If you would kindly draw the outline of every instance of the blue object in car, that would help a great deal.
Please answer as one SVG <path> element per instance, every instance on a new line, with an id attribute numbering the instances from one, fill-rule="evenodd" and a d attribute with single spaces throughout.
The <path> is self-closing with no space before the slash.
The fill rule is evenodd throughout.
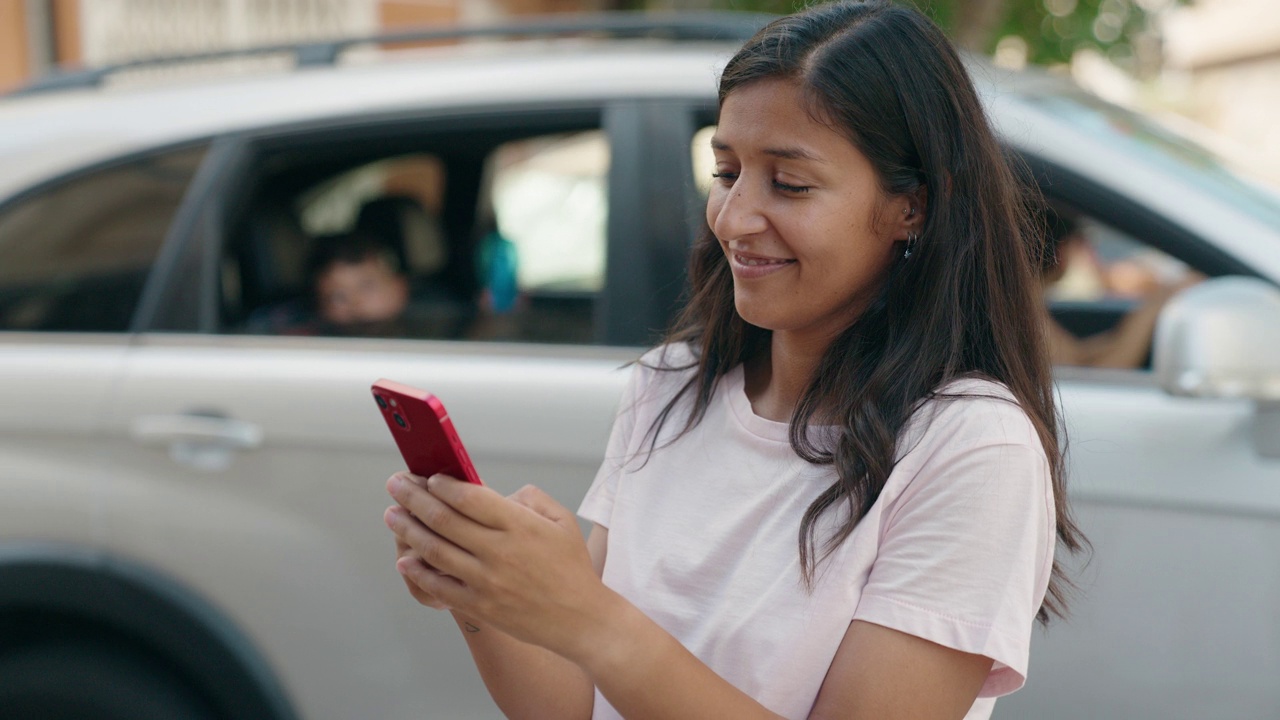
<path id="1" fill-rule="evenodd" d="M 508 239 L 495 231 L 486 235 L 481 242 L 479 249 L 478 267 L 481 274 L 480 280 L 488 295 L 494 313 L 503 314 L 514 309 L 518 295 L 517 271 L 518 267 L 517 247 Z"/>

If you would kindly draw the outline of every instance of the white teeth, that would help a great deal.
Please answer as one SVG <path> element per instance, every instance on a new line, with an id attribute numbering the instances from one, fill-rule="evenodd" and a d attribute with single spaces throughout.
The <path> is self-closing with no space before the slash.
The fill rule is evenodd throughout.
<path id="1" fill-rule="evenodd" d="M 735 255 L 736 258 L 740 264 L 747 266 L 758 266 L 765 265 L 782 264 L 789 261 L 783 260 L 773 260 L 765 259 L 749 258 L 739 255 Z"/>

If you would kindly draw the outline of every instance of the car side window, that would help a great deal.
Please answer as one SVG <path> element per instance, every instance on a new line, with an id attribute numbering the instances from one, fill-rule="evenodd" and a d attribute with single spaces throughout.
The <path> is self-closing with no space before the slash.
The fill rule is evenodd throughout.
<path id="1" fill-rule="evenodd" d="M 477 274 L 480 279 L 480 319 L 473 337 L 483 339 L 565 343 L 588 343 L 592 340 L 594 307 L 604 284 L 606 239 L 608 151 L 607 137 L 599 130 L 534 137 L 506 143 L 495 149 L 487 160 L 487 177 L 478 214 Z"/>
<path id="2" fill-rule="evenodd" d="M 1162 286 L 1180 282 L 1192 271 L 1185 263 L 1126 234 L 1090 218 L 1082 217 L 1077 220 L 1077 237 L 1069 240 L 1058 257 L 1061 274 L 1045 289 L 1049 300 L 1076 302 L 1101 302 L 1109 300 L 1139 300 Z"/>
<path id="3" fill-rule="evenodd" d="M 238 218 L 230 222 L 222 266 L 223 332 L 251 334 L 586 344 L 595 342 L 595 310 L 604 285 L 609 150 L 606 134 L 595 128 L 534 134 L 501 127 L 495 130 L 446 129 L 437 136 L 425 131 L 339 151 L 323 148 L 265 158 L 260 172 Z M 387 148 L 417 146 L 389 155 Z"/>
<path id="4" fill-rule="evenodd" d="M 465 304 L 460 293 L 441 292 L 451 256 L 440 218 L 447 177 L 444 162 L 432 153 L 412 152 L 374 159 L 324 175 L 303 165 L 262 183 L 267 188 L 286 186 L 302 189 L 284 193 L 268 190 L 258 193 L 231 234 L 222 267 L 223 325 L 230 332 L 278 335 L 333 335 L 399 337 L 450 337 L 465 319 Z"/>
<path id="5" fill-rule="evenodd" d="M 1065 211 L 1050 213 L 1048 249 L 1042 269 L 1045 299 L 1050 315 L 1049 335 L 1051 352 L 1055 365 L 1123 369 L 1147 369 L 1150 364 L 1150 348 L 1158 315 L 1165 302 L 1180 289 L 1198 281 L 1202 276 L 1182 261 L 1085 214 Z"/>
<path id="6" fill-rule="evenodd" d="M 0 323 L 0 330 L 27 331 L 123 332 L 128 329 L 149 272 L 177 210 L 208 146 L 202 145 L 163 152 L 84 173 L 52 185 L 0 208 Z"/>

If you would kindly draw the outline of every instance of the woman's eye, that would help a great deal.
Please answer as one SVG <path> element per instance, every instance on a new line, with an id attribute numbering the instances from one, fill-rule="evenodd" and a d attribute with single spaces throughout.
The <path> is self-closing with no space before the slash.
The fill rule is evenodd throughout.
<path id="1" fill-rule="evenodd" d="M 723 184 L 731 186 L 736 180 L 738 176 L 738 173 L 722 172 L 712 173 L 713 178 L 721 181 Z"/>
<path id="2" fill-rule="evenodd" d="M 773 184 L 775 188 L 784 192 L 793 193 L 805 193 L 811 189 L 807 186 L 799 186 L 791 185 L 774 180 Z"/>

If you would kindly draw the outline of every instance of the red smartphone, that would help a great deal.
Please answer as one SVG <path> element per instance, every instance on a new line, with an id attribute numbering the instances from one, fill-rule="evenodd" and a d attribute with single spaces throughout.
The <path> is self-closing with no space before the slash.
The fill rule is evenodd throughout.
<path id="1" fill-rule="evenodd" d="M 379 379 L 371 386 L 373 396 L 410 472 L 425 477 L 437 474 L 444 474 L 479 485 L 483 485 L 441 401 L 431 393 L 386 379 Z"/>

